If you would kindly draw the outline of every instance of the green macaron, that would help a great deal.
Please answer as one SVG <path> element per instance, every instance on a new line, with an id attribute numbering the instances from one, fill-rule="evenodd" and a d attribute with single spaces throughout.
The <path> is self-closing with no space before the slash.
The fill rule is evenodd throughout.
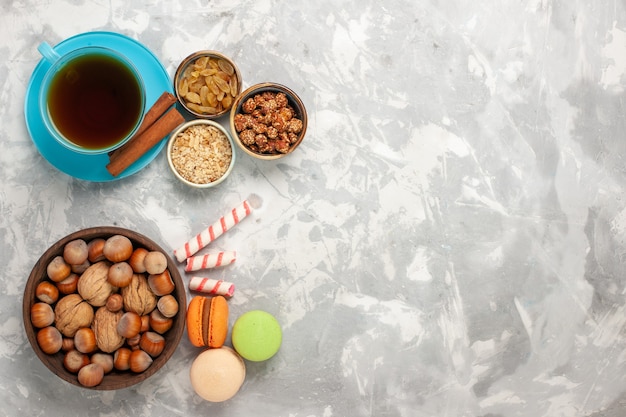
<path id="1" fill-rule="evenodd" d="M 274 316 L 267 312 L 260 310 L 249 311 L 238 317 L 233 326 L 231 336 L 233 346 L 239 355 L 250 361 L 258 362 L 266 360 L 275 355 L 278 351 L 282 342 L 282 331 L 280 325 Z"/>

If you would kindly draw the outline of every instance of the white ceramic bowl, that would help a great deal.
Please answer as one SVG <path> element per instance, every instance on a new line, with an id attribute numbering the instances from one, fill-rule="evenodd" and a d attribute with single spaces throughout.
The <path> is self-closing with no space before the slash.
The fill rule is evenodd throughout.
<path id="1" fill-rule="evenodd" d="M 178 127 L 171 135 L 167 145 L 167 157 L 169 166 L 173 174 L 183 183 L 191 187 L 201 189 L 215 187 L 224 181 L 228 176 L 234 167 L 236 156 L 234 143 L 230 133 L 218 123 L 212 120 L 200 119 L 196 119 L 187 122 Z M 226 137 L 228 145 L 230 148 L 230 161 L 227 166 L 222 175 L 207 182 L 203 180 L 194 180 L 194 177 L 203 177 L 207 170 L 204 168 L 197 168 L 199 164 L 205 164 L 206 158 L 215 156 L 209 149 L 205 148 L 204 151 L 196 153 L 188 149 L 189 153 L 189 157 L 193 156 L 199 158 L 195 163 L 189 165 L 196 167 L 192 169 L 188 169 L 186 173 L 180 172 L 176 165 L 181 166 L 175 159 L 180 158 L 180 152 L 176 152 L 175 145 L 178 137 L 189 129 L 196 126 L 199 128 L 208 128 L 212 127 L 216 129 Z"/>

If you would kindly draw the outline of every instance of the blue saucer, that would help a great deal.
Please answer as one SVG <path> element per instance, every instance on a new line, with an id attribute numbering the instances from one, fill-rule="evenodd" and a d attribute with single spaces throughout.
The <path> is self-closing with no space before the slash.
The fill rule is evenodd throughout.
<path id="1" fill-rule="evenodd" d="M 40 114 L 38 103 L 38 96 L 41 83 L 50 64 L 42 58 L 33 72 L 27 90 L 25 104 L 25 118 L 29 133 L 37 149 L 46 160 L 60 171 L 79 179 L 97 182 L 103 182 L 117 180 L 131 175 L 142 169 L 155 158 L 165 145 L 166 140 L 161 141 L 122 173 L 115 178 L 105 169 L 110 160 L 107 154 L 93 155 L 86 155 L 73 152 L 58 143 L 47 131 Z M 146 108 L 151 107 L 163 92 L 167 91 L 173 93 L 172 83 L 165 69 L 155 55 L 143 45 L 128 37 L 120 34 L 109 32 L 90 32 L 77 35 L 67 39 L 55 46 L 55 50 L 61 54 L 83 46 L 104 46 L 115 50 L 127 56 L 134 64 L 142 75 L 146 88 Z"/>

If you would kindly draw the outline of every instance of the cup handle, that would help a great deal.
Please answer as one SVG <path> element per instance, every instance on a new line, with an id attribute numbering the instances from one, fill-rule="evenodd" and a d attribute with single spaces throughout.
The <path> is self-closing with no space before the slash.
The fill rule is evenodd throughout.
<path id="1" fill-rule="evenodd" d="M 47 61 L 51 64 L 55 63 L 60 57 L 60 56 L 48 43 L 44 41 L 39 45 L 37 49 Z"/>

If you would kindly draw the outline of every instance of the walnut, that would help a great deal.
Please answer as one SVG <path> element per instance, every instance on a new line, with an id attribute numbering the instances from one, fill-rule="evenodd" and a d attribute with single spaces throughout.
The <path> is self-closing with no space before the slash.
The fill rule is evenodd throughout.
<path id="1" fill-rule="evenodd" d="M 256 136 L 255 132 L 251 129 L 247 129 L 242 132 L 241 131 L 240 137 L 241 141 L 246 145 L 251 145 L 255 144 L 255 136 Z"/>
<path id="2" fill-rule="evenodd" d="M 274 145 L 274 149 L 280 153 L 287 153 L 290 147 L 290 143 L 288 141 L 282 140 L 274 140 L 273 145 Z"/>
<path id="3" fill-rule="evenodd" d="M 279 92 L 277 93 L 276 94 L 275 99 L 279 108 L 286 108 L 288 105 L 288 99 L 285 93 Z"/>
<path id="4" fill-rule="evenodd" d="M 281 92 L 275 93 L 270 91 L 266 91 L 248 99 L 243 103 L 241 113 L 236 114 L 234 118 L 234 125 L 240 140 L 246 147 L 254 152 L 268 154 L 288 153 L 294 144 L 298 141 L 298 137 L 304 129 L 304 122 L 298 118 L 295 110 L 289 103 L 287 95 Z"/>
<path id="5" fill-rule="evenodd" d="M 302 130 L 303 126 L 303 124 L 301 120 L 297 119 L 292 119 L 288 121 L 287 125 L 286 130 L 291 133 L 298 133 Z"/>
<path id="6" fill-rule="evenodd" d="M 268 127 L 266 124 L 260 123 L 255 121 L 251 127 L 255 134 L 265 134 L 267 131 Z"/>
<path id="7" fill-rule="evenodd" d="M 70 294 L 60 299 L 55 308 L 55 326 L 65 337 L 73 337 L 79 328 L 90 326 L 94 317 L 94 312 L 92 306 L 84 300 L 77 294 Z"/>
<path id="8" fill-rule="evenodd" d="M 101 351 L 108 353 L 114 352 L 124 344 L 125 338 L 119 335 L 117 331 L 117 326 L 118 322 L 124 313 L 122 311 L 112 312 L 105 307 L 101 307 L 96 311 L 92 326 L 96 339 L 96 344 Z"/>
<path id="9" fill-rule="evenodd" d="M 78 283 L 78 292 L 83 299 L 95 307 L 99 307 L 105 305 L 108 297 L 116 291 L 116 287 L 112 286 L 107 279 L 110 263 L 106 261 L 100 261 L 90 266 L 80 277 Z"/>
<path id="10" fill-rule="evenodd" d="M 145 276 L 141 274 L 134 274 L 131 283 L 126 287 L 122 288 L 121 293 L 123 300 L 125 310 L 134 312 L 142 316 L 148 314 L 156 307 L 157 301 L 157 296 L 152 291 Z"/>

